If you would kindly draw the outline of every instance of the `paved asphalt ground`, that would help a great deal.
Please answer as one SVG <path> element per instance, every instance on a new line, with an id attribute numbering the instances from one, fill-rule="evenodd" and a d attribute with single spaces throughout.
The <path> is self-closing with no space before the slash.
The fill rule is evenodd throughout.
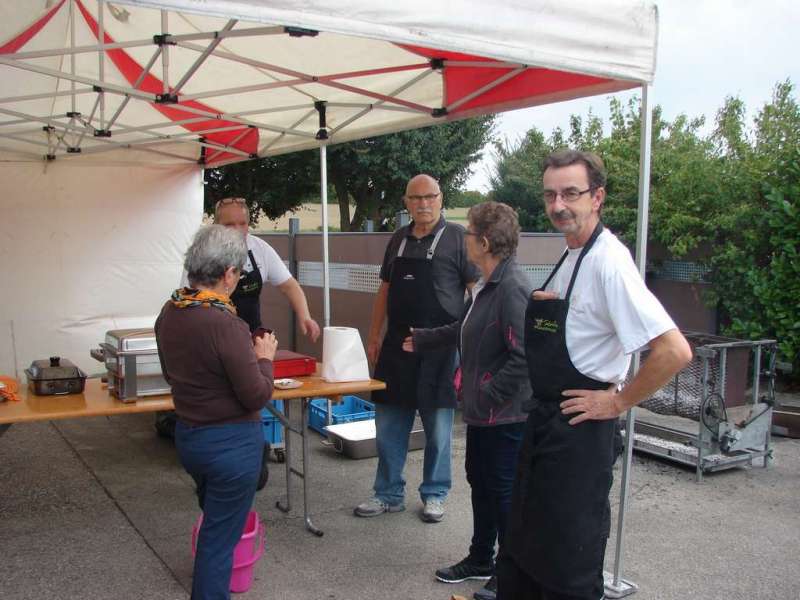
<path id="1" fill-rule="evenodd" d="M 191 481 L 179 465 L 172 443 L 155 437 L 151 414 L 12 426 L 0 439 L 0 599 L 5 600 L 186 600 L 189 596 L 191 572 L 190 529 L 198 514 Z M 799 599 L 800 591 L 800 440 L 774 438 L 775 463 L 769 468 L 737 469 L 710 475 L 699 485 L 690 469 L 636 455 L 627 518 L 623 576 L 641 586 L 636 599 Z M 339 456 L 313 433 L 311 479 L 313 518 L 326 535 L 319 539 L 303 529 L 299 479 L 293 482 L 295 505 L 288 515 L 275 510 L 275 501 L 285 493 L 283 466 L 273 463 L 271 482 L 257 497 L 256 507 L 266 525 L 266 553 L 257 566 L 251 591 L 234 597 L 244 600 L 373 600 L 382 599 L 447 600 L 453 592 L 469 598 L 480 582 L 445 585 L 434 580 L 433 571 L 464 557 L 471 534 L 469 491 L 464 475 L 464 425 L 455 428 L 453 459 L 454 482 L 445 520 L 438 524 L 421 523 L 416 491 L 421 475 L 422 452 L 411 452 L 407 467 L 407 511 L 370 519 L 354 518 L 352 507 L 369 496 L 376 459 L 352 460 Z M 614 540 L 612 534 L 605 568 L 612 567 Z M 611 503 L 617 505 L 619 465 Z"/>

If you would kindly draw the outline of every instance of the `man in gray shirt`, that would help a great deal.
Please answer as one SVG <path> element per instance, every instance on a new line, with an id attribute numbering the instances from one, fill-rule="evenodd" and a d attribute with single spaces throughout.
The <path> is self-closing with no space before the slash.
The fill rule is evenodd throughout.
<path id="1" fill-rule="evenodd" d="M 354 508 L 356 516 L 367 517 L 405 510 L 403 471 L 407 454 L 409 437 L 417 411 L 421 417 L 426 437 L 423 478 L 419 491 L 424 506 L 420 517 L 426 522 L 438 522 L 444 517 L 444 501 L 451 486 L 451 435 L 456 398 L 453 383 L 455 352 L 453 348 L 415 353 L 403 352 L 402 343 L 413 327 L 426 328 L 441 326 L 459 319 L 463 311 L 465 288 L 477 279 L 477 270 L 467 259 L 463 227 L 446 222 L 442 214 L 442 195 L 437 181 L 428 175 L 421 174 L 411 179 L 407 186 L 404 201 L 413 221 L 396 231 L 388 244 L 380 274 L 382 281 L 374 303 L 368 342 L 368 357 L 375 366 L 374 377 L 388 383 L 385 391 L 372 393 L 376 408 L 377 447 L 379 460 L 374 486 L 374 497 Z M 382 341 L 381 334 L 385 321 L 388 327 Z"/>

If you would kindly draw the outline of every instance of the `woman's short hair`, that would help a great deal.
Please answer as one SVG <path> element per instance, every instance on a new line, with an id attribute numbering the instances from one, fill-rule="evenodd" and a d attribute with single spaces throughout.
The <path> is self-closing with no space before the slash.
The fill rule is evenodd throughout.
<path id="1" fill-rule="evenodd" d="M 518 245 L 520 229 L 517 212 L 507 204 L 492 201 L 488 201 L 471 206 L 467 214 L 468 220 L 474 232 L 480 236 L 488 239 L 490 254 L 504 259 L 514 255 Z"/>
<path id="2" fill-rule="evenodd" d="M 212 287 L 218 283 L 228 268 L 233 267 L 241 272 L 247 258 L 247 248 L 244 236 L 234 229 L 225 227 L 221 225 L 208 225 L 200 228 L 195 235 L 192 243 L 186 252 L 184 266 L 191 286 L 201 285 L 205 287 Z"/>

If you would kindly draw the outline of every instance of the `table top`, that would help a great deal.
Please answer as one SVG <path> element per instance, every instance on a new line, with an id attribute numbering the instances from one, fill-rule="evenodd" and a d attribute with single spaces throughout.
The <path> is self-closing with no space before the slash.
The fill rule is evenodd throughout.
<path id="1" fill-rule="evenodd" d="M 0 404 L 0 424 L 8 424 L 96 416 L 104 416 L 173 410 L 172 395 L 147 396 L 132 402 L 125 403 L 110 395 L 105 384 L 98 379 L 87 379 L 84 392 L 80 394 L 53 396 L 38 396 L 32 393 L 27 385 L 21 386 L 18 395 L 20 401 L 7 401 Z M 341 395 L 385 389 L 385 384 L 377 380 L 331 383 L 324 381 L 319 375 L 319 366 L 315 375 L 293 378 L 303 383 L 300 387 L 289 390 L 274 389 L 273 399 L 286 400 L 317 397 L 329 397 L 336 400 Z"/>

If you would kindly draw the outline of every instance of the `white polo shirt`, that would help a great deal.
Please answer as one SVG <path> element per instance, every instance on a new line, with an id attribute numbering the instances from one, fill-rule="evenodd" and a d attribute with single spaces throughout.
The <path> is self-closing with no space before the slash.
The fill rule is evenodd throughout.
<path id="1" fill-rule="evenodd" d="M 253 253 L 258 268 L 264 283 L 268 283 L 274 286 L 278 286 L 289 280 L 291 274 L 282 260 L 275 250 L 266 242 L 260 238 L 248 233 L 246 237 L 246 242 L 248 250 Z M 254 269 L 248 254 L 244 267 L 244 272 L 250 272 Z M 181 287 L 189 286 L 187 272 L 183 270 L 181 281 Z"/>
<path id="2" fill-rule="evenodd" d="M 292 275 L 276 251 L 266 242 L 260 238 L 248 233 L 246 239 L 248 250 L 253 253 L 264 283 L 268 283 L 274 286 L 280 285 L 286 282 Z M 244 268 L 245 273 L 253 270 L 253 266 L 248 255 Z"/>
<path id="3" fill-rule="evenodd" d="M 674 322 L 643 281 L 627 248 L 609 230 L 604 229 L 582 262 L 572 291 L 566 326 L 566 343 L 571 362 L 580 373 L 599 381 L 619 383 L 625 379 L 630 365 L 631 354 L 646 347 L 651 340 L 676 327 Z M 569 254 L 546 289 L 557 292 L 560 298 L 564 298 L 581 248 L 569 249 Z"/>

